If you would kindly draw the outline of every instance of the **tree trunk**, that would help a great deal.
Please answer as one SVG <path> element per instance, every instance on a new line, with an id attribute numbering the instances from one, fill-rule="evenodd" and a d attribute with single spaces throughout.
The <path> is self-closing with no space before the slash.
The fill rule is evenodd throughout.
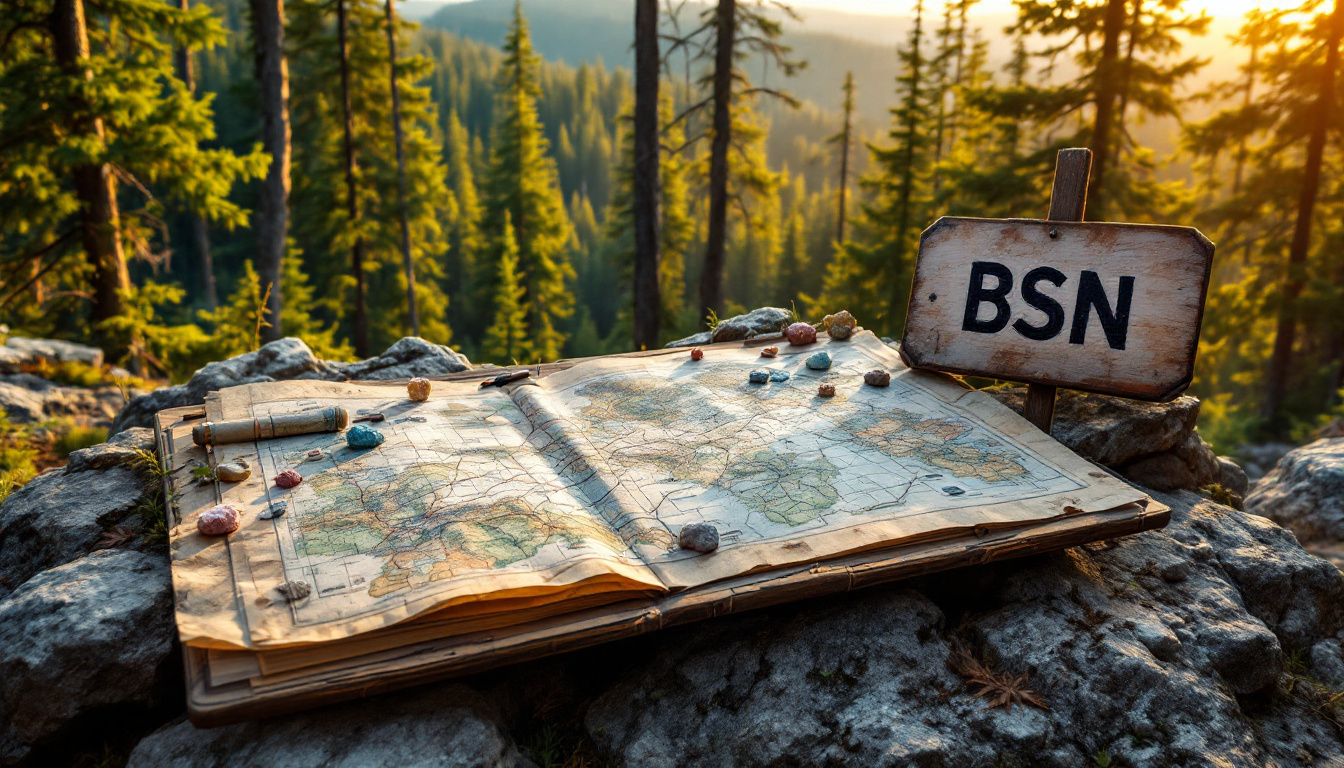
<path id="1" fill-rule="evenodd" d="M 1141 24 L 1143 0 L 1134 0 L 1134 9 L 1127 33 L 1127 47 L 1123 70 L 1123 76 L 1119 85 L 1119 103 L 1116 120 L 1117 125 L 1114 152 L 1115 157 L 1119 156 L 1123 147 L 1126 130 L 1126 113 L 1132 88 L 1133 62 L 1138 40 L 1142 30 Z"/>
<path id="2" fill-rule="evenodd" d="M 845 97 L 843 102 L 844 122 L 840 136 L 841 154 L 837 224 L 837 243 L 843 243 L 845 239 L 845 229 L 847 218 L 847 198 L 849 165 L 852 137 L 852 118 L 854 106 L 854 86 L 852 72 L 848 70 L 843 88 Z"/>
<path id="3" fill-rule="evenodd" d="M 1102 57 L 1096 70 L 1095 104 L 1095 115 L 1090 145 L 1094 153 L 1094 158 L 1089 197 L 1090 203 L 1095 213 L 1104 218 L 1107 201 L 1102 190 L 1110 161 L 1110 148 L 1116 103 L 1119 92 L 1119 80 L 1117 70 L 1119 62 L 1119 42 L 1127 22 L 1126 0 L 1108 0 L 1103 21 L 1103 36 Z"/>
<path id="4" fill-rule="evenodd" d="M 341 87 L 344 121 L 344 151 L 349 227 L 359 226 L 359 207 L 356 182 L 357 162 L 354 144 L 354 123 L 350 85 L 349 51 L 347 42 L 348 28 L 348 17 L 345 0 L 337 0 L 336 5 Z M 353 329 L 355 352 L 361 358 L 369 357 L 369 347 L 365 276 L 363 260 L 363 238 L 357 235 L 352 246 L 352 259 L 351 266 L 355 284 L 355 301 L 353 321 Z"/>
<path id="5" fill-rule="evenodd" d="M 203 217 L 195 211 L 188 211 L 188 216 L 196 249 L 201 292 L 208 309 L 212 311 L 216 309 L 218 304 L 216 284 L 214 279 L 208 227 Z M 194 93 L 195 89 L 193 66 L 190 52 L 185 48 L 177 48 L 174 52 L 175 65 L 179 79 L 183 82 L 189 92 Z M 190 9 L 189 0 L 176 0 L 177 7 L 185 13 Z"/>
<path id="6" fill-rule="evenodd" d="M 1249 110 L 1253 100 L 1255 80 L 1258 61 L 1258 41 L 1252 43 L 1250 47 L 1246 81 L 1243 91 L 1242 110 Z M 1244 171 L 1249 152 L 1249 142 L 1244 135 L 1239 141 L 1236 155 L 1232 193 L 1234 199 L 1240 195 L 1244 177 Z M 1245 236 L 1243 240 L 1242 263 L 1247 268 L 1250 264 L 1252 249 L 1251 236 Z M 1235 234 L 1238 227 L 1234 221 L 1230 234 Z"/>
<path id="7" fill-rule="evenodd" d="M 911 55 L 911 77 L 905 105 L 906 119 L 905 155 L 899 197 L 896 239 L 887 322 L 888 331 L 893 337 L 898 336 L 903 322 L 899 312 L 901 303 L 908 298 L 900 277 L 905 268 L 907 242 L 912 210 L 912 194 L 915 183 L 914 170 L 916 144 L 921 126 L 917 119 L 921 94 L 923 62 L 920 51 L 922 39 L 921 30 L 923 5 L 917 4 Z"/>
<path id="8" fill-rule="evenodd" d="M 72 172 L 75 190 L 80 203 L 81 240 L 87 259 L 93 270 L 90 319 L 94 339 L 109 352 L 119 351 L 111 348 L 114 342 L 100 326 L 102 322 L 122 313 L 121 292 L 131 286 L 119 230 L 120 225 L 115 178 L 106 164 L 92 164 L 75 167 Z M 57 62 L 72 75 L 90 81 L 94 78 L 86 62 L 90 56 L 83 0 L 56 0 L 50 22 Z M 101 119 L 89 116 L 89 104 L 78 104 L 75 113 L 80 121 L 71 127 L 75 132 L 92 135 L 100 145 L 105 137 Z"/>
<path id="9" fill-rule="evenodd" d="M 407 286 L 408 316 L 411 336 L 419 336 L 419 318 L 415 290 L 415 280 L 409 228 L 404 149 L 404 139 L 401 120 L 398 81 L 396 68 L 397 56 L 395 14 L 391 0 L 386 0 L 385 6 L 390 67 L 390 87 L 397 170 L 399 212 L 402 256 Z"/>
<path id="10" fill-rule="evenodd" d="M 660 58 L 658 35 L 658 0 L 636 0 L 635 29 L 635 80 L 633 189 L 634 279 L 634 344 L 636 349 L 652 349 L 658 347 L 661 303 L 659 281 L 660 261 L 660 178 L 659 98 Z"/>
<path id="11" fill-rule="evenodd" d="M 719 0 L 716 11 L 716 44 L 713 89 L 712 139 L 711 148 L 709 190 L 709 217 L 706 252 L 700 283 L 700 300 L 702 317 L 718 313 L 724 307 L 722 294 L 725 262 L 726 220 L 728 200 L 729 151 L 731 144 L 731 108 L 736 22 L 736 0 Z"/>
<path id="12" fill-rule="evenodd" d="M 1263 413 L 1266 425 L 1277 432 L 1283 426 L 1282 409 L 1295 340 L 1297 320 L 1297 302 L 1304 288 L 1306 260 L 1310 243 L 1312 220 L 1320 185 L 1324 151 L 1329 127 L 1333 118 L 1335 80 L 1341 37 L 1344 33 L 1344 0 L 1337 0 L 1329 23 L 1324 64 L 1319 76 L 1317 106 L 1310 113 L 1314 118 L 1310 129 L 1293 239 L 1291 244 L 1278 318 L 1276 336 L 1268 373 Z"/>
<path id="13" fill-rule="evenodd" d="M 262 329 L 261 336 L 263 343 L 282 338 L 282 277 L 288 227 L 291 159 L 288 75 L 284 46 L 284 0 L 251 0 L 256 73 L 260 94 L 263 147 L 271 158 L 261 189 L 254 222 L 257 239 L 257 269 L 263 293 L 270 287 L 267 305 L 269 327 Z"/>

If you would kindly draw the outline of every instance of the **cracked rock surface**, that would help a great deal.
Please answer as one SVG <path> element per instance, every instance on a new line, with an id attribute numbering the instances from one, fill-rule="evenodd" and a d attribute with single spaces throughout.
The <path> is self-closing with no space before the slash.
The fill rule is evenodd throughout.
<path id="1" fill-rule="evenodd" d="M 1246 499 L 1247 510 L 1270 518 L 1293 531 L 1308 549 L 1344 568 L 1344 438 L 1320 439 L 1290 452 L 1281 459 L 1271 472 L 1258 482 Z"/>

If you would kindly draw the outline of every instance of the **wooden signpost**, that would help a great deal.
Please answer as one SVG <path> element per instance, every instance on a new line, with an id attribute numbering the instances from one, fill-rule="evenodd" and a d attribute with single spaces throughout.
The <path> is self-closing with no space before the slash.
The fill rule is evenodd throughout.
<path id="1" fill-rule="evenodd" d="M 1048 220 L 941 218 L 923 233 L 900 354 L 911 367 L 1028 383 L 1025 417 L 1048 434 L 1051 430 L 1056 389 L 1061 387 L 1151 401 L 1168 401 L 1180 395 L 1191 382 L 1214 245 L 1194 227 L 1083 222 L 1092 153 L 1086 149 L 1066 149 L 1059 153 Z"/>

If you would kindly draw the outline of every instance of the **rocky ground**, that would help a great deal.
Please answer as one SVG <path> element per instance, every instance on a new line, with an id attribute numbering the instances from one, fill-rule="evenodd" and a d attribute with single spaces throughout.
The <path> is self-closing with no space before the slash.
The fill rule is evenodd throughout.
<path id="1" fill-rule="evenodd" d="M 1082 395 L 1062 400 L 1055 435 L 1081 454 L 1148 487 L 1174 511 L 1168 528 L 1039 557 L 955 571 L 845 595 L 716 620 L 480 675 L 257 723 L 201 731 L 185 721 L 166 555 L 152 521 L 162 502 L 142 453 L 150 433 L 137 427 L 154 406 L 190 402 L 213 383 L 295 377 L 401 377 L 467 363 L 410 338 L 375 360 L 343 367 L 321 362 L 291 339 L 201 370 L 189 385 L 126 409 L 115 442 L 76 453 L 67 468 L 47 472 L 0 504 L 0 765 L 267 766 L 842 766 L 1344 766 L 1344 576 L 1272 520 L 1297 528 L 1305 542 L 1340 540 L 1339 479 L 1344 440 L 1324 441 L 1291 454 L 1248 494 L 1243 473 L 1210 453 L 1192 430 L 1199 403 L 1188 398 L 1161 407 Z M 1244 494 L 1247 513 L 1205 497 L 1238 504 Z M 1020 397 L 1009 389 L 998 396 L 1011 405 Z"/>

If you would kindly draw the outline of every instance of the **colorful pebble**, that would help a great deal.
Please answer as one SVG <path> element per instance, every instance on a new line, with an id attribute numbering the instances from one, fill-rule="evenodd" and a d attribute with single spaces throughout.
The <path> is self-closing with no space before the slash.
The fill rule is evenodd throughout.
<path id="1" fill-rule="evenodd" d="M 765 370 L 755 370 L 750 372 L 749 377 L 749 383 L 754 384 L 764 384 L 768 382 L 770 378 L 770 372 Z"/>
<path id="2" fill-rule="evenodd" d="M 704 353 L 702 349 L 697 347 L 695 347 L 690 350 L 690 356 L 693 361 L 698 361 L 704 358 Z"/>
<path id="3" fill-rule="evenodd" d="M 790 377 L 790 374 L 786 371 L 776 370 L 771 372 L 769 378 L 771 382 L 779 383 L 787 381 Z"/>
<path id="4" fill-rule="evenodd" d="M 823 397 L 832 397 L 837 393 L 833 384 L 820 384 L 818 391 L 818 396 Z"/>
<path id="5" fill-rule="evenodd" d="M 824 352 L 818 352 L 811 356 L 806 361 L 806 368 L 813 370 L 822 371 L 827 370 L 831 367 L 832 361 L 828 353 Z"/>
<path id="6" fill-rule="evenodd" d="M 430 394 L 432 385 L 430 381 L 424 378 L 417 377 L 409 380 L 407 384 L 408 395 L 411 400 L 417 402 L 423 402 L 427 400 Z"/>
<path id="7" fill-rule="evenodd" d="M 790 344 L 797 345 L 803 345 L 813 343 L 817 340 L 816 330 L 811 324 L 801 322 L 790 325 L 786 330 L 785 334 Z"/>
<path id="8" fill-rule="evenodd" d="M 218 505 L 208 510 L 200 515 L 197 522 L 198 531 L 203 535 L 212 536 L 228 535 L 236 531 L 240 523 L 240 515 L 237 509 L 229 505 Z"/>
<path id="9" fill-rule="evenodd" d="M 890 373 L 884 370 L 877 369 L 868 372 L 864 374 L 864 380 L 866 384 L 876 387 L 887 387 L 890 383 L 891 378 Z"/>
<path id="10" fill-rule="evenodd" d="M 296 471 L 292 469 L 281 471 L 276 477 L 275 484 L 279 487 L 288 489 L 296 487 L 303 482 L 303 477 Z"/>
<path id="11" fill-rule="evenodd" d="M 778 353 L 778 347 L 773 346 L 769 347 L 766 347 L 761 350 L 761 357 L 768 358 L 775 358 Z"/>
<path id="12" fill-rule="evenodd" d="M 354 449 L 366 449 L 375 447 L 385 441 L 385 436 L 380 431 L 364 425 L 357 425 L 347 431 L 347 445 Z"/>

